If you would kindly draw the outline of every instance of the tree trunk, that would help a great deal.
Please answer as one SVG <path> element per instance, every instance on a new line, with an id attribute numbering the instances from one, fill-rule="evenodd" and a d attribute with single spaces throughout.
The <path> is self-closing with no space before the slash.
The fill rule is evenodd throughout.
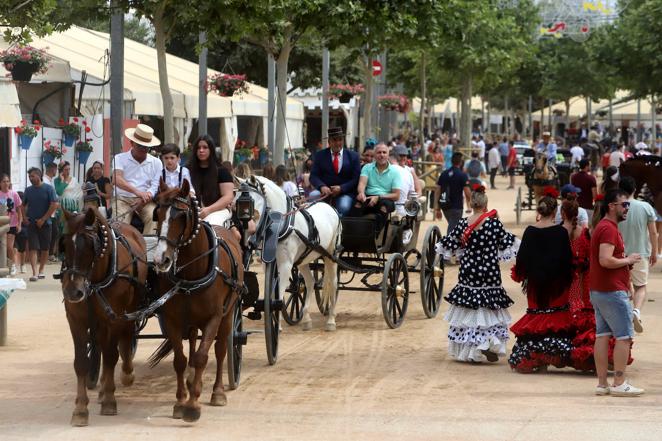
<path id="1" fill-rule="evenodd" d="M 427 91 L 426 84 L 426 60 L 425 53 L 424 50 L 421 54 L 420 77 L 420 87 L 421 95 L 420 99 L 419 120 L 419 139 L 422 144 L 424 141 L 425 116 L 426 96 Z"/>
<path id="2" fill-rule="evenodd" d="M 365 99 L 363 105 L 363 130 L 361 140 L 360 138 L 359 152 L 363 152 L 366 139 L 372 136 L 372 111 L 373 89 L 372 60 L 370 56 L 361 60 L 364 72 L 365 84 L 365 93 L 364 95 Z"/>
<path id="3" fill-rule="evenodd" d="M 569 129 L 570 127 L 570 114 L 569 116 L 570 110 L 570 100 L 566 98 L 565 103 L 565 127 L 563 136 L 566 137 Z"/>
<path id="4" fill-rule="evenodd" d="M 427 114 L 428 112 L 427 119 L 428 135 L 431 139 L 434 131 L 433 124 L 433 120 L 434 104 L 430 98 L 428 96 L 427 103 Z"/>
<path id="5" fill-rule="evenodd" d="M 288 35 L 286 35 L 281 49 L 276 60 L 277 92 L 276 115 L 277 113 L 276 128 L 276 134 L 275 145 L 273 150 L 274 154 L 273 159 L 274 165 L 279 165 L 284 164 L 284 156 L 286 136 L 287 88 L 287 84 L 288 64 L 292 46 Z"/>
<path id="6" fill-rule="evenodd" d="M 155 37 L 155 45 L 157 53 L 157 57 L 159 80 L 159 84 L 162 97 L 163 113 L 164 135 L 163 143 L 170 143 L 174 142 L 174 115 L 173 108 L 174 106 L 168 78 L 166 55 L 166 19 L 164 15 L 165 11 L 165 2 L 162 2 L 156 9 L 153 17 L 153 21 Z"/>
<path id="7" fill-rule="evenodd" d="M 472 130 L 471 123 L 472 119 L 471 112 L 472 84 L 472 79 L 471 74 L 466 74 L 462 83 L 461 96 L 461 112 L 460 123 L 461 145 L 466 148 L 471 148 L 471 136 Z"/>

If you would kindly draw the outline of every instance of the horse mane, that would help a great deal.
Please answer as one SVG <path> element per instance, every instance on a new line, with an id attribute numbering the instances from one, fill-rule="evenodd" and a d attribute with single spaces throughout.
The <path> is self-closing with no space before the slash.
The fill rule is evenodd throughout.
<path id="1" fill-rule="evenodd" d="M 253 176 L 259 185 L 267 200 L 269 206 L 273 209 L 284 213 L 287 209 L 286 203 L 287 197 L 286 193 L 275 183 L 267 178 L 260 176 L 253 175 Z"/>

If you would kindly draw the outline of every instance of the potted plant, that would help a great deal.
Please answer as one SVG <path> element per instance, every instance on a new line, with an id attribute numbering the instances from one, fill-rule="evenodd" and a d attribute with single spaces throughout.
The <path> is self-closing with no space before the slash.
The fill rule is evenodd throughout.
<path id="1" fill-rule="evenodd" d="M 72 147 L 76 140 L 80 138 L 80 127 L 77 123 L 79 118 L 74 118 L 72 122 L 66 123 L 64 119 L 60 118 L 58 121 L 58 125 L 59 125 L 64 135 L 63 140 L 63 144 L 68 147 Z"/>
<path id="2" fill-rule="evenodd" d="M 54 162 L 55 159 L 59 159 L 63 157 L 63 155 L 67 152 L 67 148 L 61 148 L 56 145 L 52 144 L 50 140 L 44 142 L 42 157 L 42 163 L 46 166 Z"/>
<path id="3" fill-rule="evenodd" d="M 0 52 L 0 60 L 4 65 L 5 69 L 10 72 L 13 80 L 18 81 L 30 81 L 34 73 L 45 73 L 48 69 L 48 62 L 49 58 L 45 51 L 28 45 L 23 46 L 15 46 Z"/>
<path id="4" fill-rule="evenodd" d="M 21 120 L 21 125 L 15 128 L 15 132 L 19 137 L 19 143 L 20 147 L 24 150 L 29 150 L 33 139 L 37 136 L 38 132 L 41 128 L 40 122 L 36 120 L 33 126 L 28 124 L 26 120 Z"/>
<path id="5" fill-rule="evenodd" d="M 218 95 L 228 97 L 232 96 L 236 93 L 248 93 L 248 86 L 246 82 L 247 76 L 242 74 L 236 75 L 218 73 L 208 77 L 208 91 L 215 91 Z"/>
<path id="6" fill-rule="evenodd" d="M 328 94 L 330 99 L 338 99 L 342 103 L 348 103 L 354 96 L 364 92 L 364 86 L 361 84 L 352 85 L 350 84 L 332 84 L 329 86 L 329 90 Z"/>
<path id="7" fill-rule="evenodd" d="M 77 142 L 75 146 L 75 152 L 78 158 L 79 163 L 81 163 L 85 165 L 91 154 L 93 150 L 93 146 L 89 141 L 86 136 L 84 140 Z M 90 128 L 86 126 L 86 133 L 89 133 Z"/>
<path id="8" fill-rule="evenodd" d="M 379 105 L 383 108 L 387 110 L 397 111 L 403 113 L 409 112 L 409 101 L 407 97 L 403 95 L 392 94 L 388 95 L 379 96 L 378 99 Z"/>

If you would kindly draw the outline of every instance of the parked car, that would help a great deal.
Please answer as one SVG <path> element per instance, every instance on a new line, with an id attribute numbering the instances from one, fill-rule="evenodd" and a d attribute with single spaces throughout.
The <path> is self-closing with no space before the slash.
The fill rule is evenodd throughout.
<path id="1" fill-rule="evenodd" d="M 528 141 L 519 140 L 514 142 L 514 147 L 516 151 L 517 163 L 516 170 L 515 170 L 517 174 L 523 174 L 523 170 L 529 166 L 533 164 L 534 157 L 531 153 L 531 146 Z M 528 150 L 530 152 L 525 155 Z"/>

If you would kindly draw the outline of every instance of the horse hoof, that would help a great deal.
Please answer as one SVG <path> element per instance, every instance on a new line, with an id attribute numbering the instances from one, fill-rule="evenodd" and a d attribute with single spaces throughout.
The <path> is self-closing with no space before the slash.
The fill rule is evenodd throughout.
<path id="1" fill-rule="evenodd" d="M 72 414 L 71 423 L 70 421 L 71 426 L 76 427 L 83 427 L 88 425 L 89 416 L 89 412 L 87 410 L 79 412 L 75 412 Z"/>
<path id="2" fill-rule="evenodd" d="M 117 415 L 117 403 L 115 402 L 109 402 L 105 403 L 101 403 L 101 409 L 100 414 L 106 416 L 112 416 Z"/>
<path id="3" fill-rule="evenodd" d="M 133 373 L 127 374 L 123 372 L 122 372 L 120 377 L 122 385 L 127 387 L 132 385 L 133 384 L 135 379 L 135 375 Z"/>
<path id="4" fill-rule="evenodd" d="M 201 413 L 201 412 L 200 408 L 189 407 L 185 407 L 183 413 L 183 420 L 186 422 L 196 422 L 200 419 Z"/>
<path id="5" fill-rule="evenodd" d="M 325 331 L 327 331 L 332 332 L 336 330 L 336 324 L 334 323 L 326 323 L 325 327 Z"/>
<path id="6" fill-rule="evenodd" d="M 212 406 L 226 406 L 227 404 L 227 398 L 224 392 L 219 392 L 221 393 L 212 393 L 210 404 Z"/>
<path id="7" fill-rule="evenodd" d="M 184 405 L 179 403 L 174 405 L 173 410 L 173 419 L 181 419 L 183 418 L 184 410 Z"/>
<path id="8" fill-rule="evenodd" d="M 302 328 L 304 331 L 308 331 L 312 330 L 312 321 L 310 321 L 302 324 Z"/>

